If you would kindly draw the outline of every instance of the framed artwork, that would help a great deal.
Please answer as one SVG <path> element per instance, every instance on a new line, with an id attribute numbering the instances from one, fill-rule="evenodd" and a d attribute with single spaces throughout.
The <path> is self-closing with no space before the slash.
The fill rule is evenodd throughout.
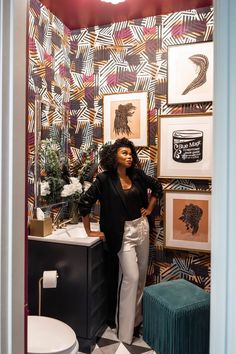
<path id="1" fill-rule="evenodd" d="M 167 248 L 179 249 L 183 250 L 200 251 L 209 252 L 211 245 L 211 196 L 210 192 L 168 190 L 170 191 L 165 191 L 165 207 L 164 246 Z"/>
<path id="2" fill-rule="evenodd" d="M 212 151 L 213 119 L 211 113 L 204 113 L 200 114 L 172 115 L 163 115 L 158 117 L 158 142 L 159 146 L 158 151 L 158 176 L 161 178 L 211 179 L 212 175 Z"/>
<path id="3" fill-rule="evenodd" d="M 104 142 L 110 141 L 113 142 L 119 138 L 125 137 L 132 141 L 136 146 L 147 146 L 147 92 L 135 92 L 133 93 L 125 93 L 108 95 L 104 95 L 103 100 L 103 130 Z"/>
<path id="4" fill-rule="evenodd" d="M 168 96 L 167 98 L 168 104 L 181 104 L 188 103 L 207 102 L 213 100 L 213 42 L 200 42 L 196 43 L 186 44 L 168 46 Z"/>

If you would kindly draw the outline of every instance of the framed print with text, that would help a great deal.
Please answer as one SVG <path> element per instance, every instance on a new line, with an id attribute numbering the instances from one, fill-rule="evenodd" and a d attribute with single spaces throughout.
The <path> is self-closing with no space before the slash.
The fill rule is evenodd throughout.
<path id="1" fill-rule="evenodd" d="M 131 93 L 122 93 L 118 94 L 104 95 L 103 100 L 103 129 L 104 143 L 108 141 L 114 142 L 116 139 L 125 137 L 132 141 L 137 146 L 147 146 L 147 113 L 148 109 L 147 98 L 147 92 L 135 92 Z"/>
<path id="2" fill-rule="evenodd" d="M 211 179 L 212 175 L 212 152 L 213 118 L 211 113 L 202 113 L 200 114 L 170 115 L 163 115 L 158 117 L 158 142 L 159 146 L 158 153 L 158 175 L 160 178 L 205 179 Z"/>
<path id="3" fill-rule="evenodd" d="M 167 248 L 196 251 L 209 252 L 211 248 L 211 196 L 210 192 L 202 191 L 189 191 L 167 190 L 165 193 L 165 215 L 164 238 L 165 238 L 164 245 Z"/>
<path id="4" fill-rule="evenodd" d="M 213 42 L 198 42 L 196 43 L 184 44 L 168 46 L 168 104 L 182 104 L 187 103 L 208 102 L 213 100 Z"/>

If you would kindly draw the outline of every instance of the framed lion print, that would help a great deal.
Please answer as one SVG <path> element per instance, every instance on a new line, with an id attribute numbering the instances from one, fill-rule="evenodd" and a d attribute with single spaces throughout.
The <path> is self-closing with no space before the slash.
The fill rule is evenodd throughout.
<path id="1" fill-rule="evenodd" d="M 113 142 L 119 138 L 125 137 L 132 141 L 137 146 L 147 146 L 147 109 L 148 111 L 147 102 L 147 92 L 134 92 L 132 93 L 125 93 L 104 95 L 103 100 L 103 129 L 104 143 L 109 141 Z"/>

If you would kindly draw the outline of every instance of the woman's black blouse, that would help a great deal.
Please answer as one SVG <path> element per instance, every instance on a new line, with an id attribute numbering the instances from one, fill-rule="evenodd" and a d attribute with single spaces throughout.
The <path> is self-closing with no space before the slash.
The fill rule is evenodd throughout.
<path id="1" fill-rule="evenodd" d="M 123 189 L 124 194 L 127 207 L 127 216 L 126 220 L 128 221 L 137 219 L 141 217 L 141 213 L 140 209 L 143 207 L 141 198 L 140 193 L 137 187 L 133 184 L 130 189 Z"/>

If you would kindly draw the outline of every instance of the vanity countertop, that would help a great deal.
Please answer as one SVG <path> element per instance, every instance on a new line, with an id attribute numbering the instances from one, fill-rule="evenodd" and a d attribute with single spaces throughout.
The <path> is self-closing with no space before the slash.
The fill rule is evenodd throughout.
<path id="1" fill-rule="evenodd" d="M 87 246 L 90 246 L 94 244 L 100 240 L 99 237 L 88 237 L 85 231 L 82 223 L 79 223 L 75 225 L 68 225 L 64 228 L 62 229 L 58 229 L 51 234 L 47 236 L 43 237 L 37 236 L 28 236 L 28 240 L 33 240 L 45 242 L 59 243 L 68 244 Z M 99 224 L 97 223 L 91 223 L 91 229 L 95 231 L 99 230 Z"/>

